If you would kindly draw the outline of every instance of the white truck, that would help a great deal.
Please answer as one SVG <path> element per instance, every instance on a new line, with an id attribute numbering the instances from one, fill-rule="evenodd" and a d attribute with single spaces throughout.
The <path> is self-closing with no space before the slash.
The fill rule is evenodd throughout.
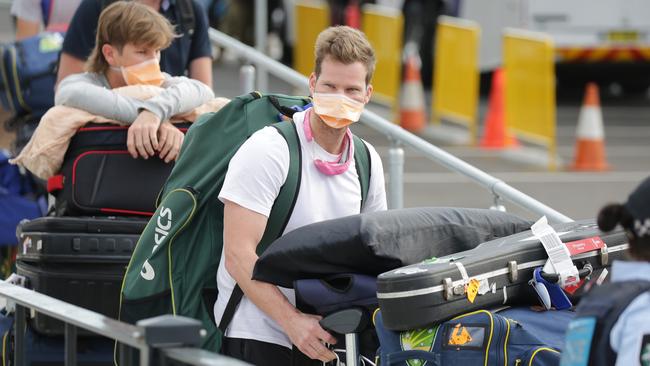
<path id="1" fill-rule="evenodd" d="M 564 81 L 582 82 L 593 80 L 603 84 L 617 82 L 626 91 L 635 92 L 645 90 L 650 84 L 650 1 L 646 0 L 459 0 L 450 2 L 458 17 L 475 20 L 480 24 L 482 32 L 481 36 L 480 65 L 482 71 L 487 72 L 500 65 L 502 58 L 501 54 L 502 32 L 505 27 L 512 27 L 544 32 L 552 36 L 556 49 L 557 72 L 560 83 Z"/>

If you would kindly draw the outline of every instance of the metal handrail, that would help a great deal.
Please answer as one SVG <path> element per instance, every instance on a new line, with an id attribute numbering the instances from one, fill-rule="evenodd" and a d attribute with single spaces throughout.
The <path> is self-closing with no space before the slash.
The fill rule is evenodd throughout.
<path id="1" fill-rule="evenodd" d="M 92 311 L 4 281 L 0 281 L 0 297 L 7 299 L 7 304 L 15 304 L 15 351 L 19 366 L 24 359 L 22 353 L 24 349 L 24 328 L 25 308 L 33 309 L 37 312 L 65 322 L 65 351 L 66 365 L 76 365 L 76 328 L 81 328 L 102 336 L 113 339 L 120 343 L 140 350 L 140 365 L 149 365 L 152 360 L 152 348 L 156 348 L 165 358 L 183 362 L 191 365 L 208 366 L 243 366 L 248 364 L 225 356 L 192 347 L 181 347 L 157 348 L 148 343 L 146 339 L 147 329 L 141 326 L 128 324 Z"/>
<path id="2" fill-rule="evenodd" d="M 546 215 L 550 222 L 564 223 L 573 221 L 572 219 L 507 184 L 503 181 L 450 154 L 415 135 L 390 122 L 373 112 L 366 109 L 363 113 L 360 121 L 366 125 L 386 135 L 394 146 L 405 145 L 413 148 L 428 158 L 446 167 L 451 170 L 466 176 L 489 190 L 493 195 L 497 204 L 503 199 L 511 202 L 538 215 Z M 258 51 L 225 34 L 214 29 L 209 29 L 209 36 L 213 44 L 230 49 L 249 62 L 261 66 L 267 71 L 275 75 L 295 87 L 308 89 L 308 80 L 305 76 Z M 393 184 L 390 190 L 402 190 L 401 181 L 397 172 L 389 174 L 389 185 Z M 390 196 L 400 197 L 400 193 L 394 194 L 391 191 Z M 400 181 L 399 187 L 393 182 Z M 390 154 L 395 156 L 399 158 L 399 154 Z"/>

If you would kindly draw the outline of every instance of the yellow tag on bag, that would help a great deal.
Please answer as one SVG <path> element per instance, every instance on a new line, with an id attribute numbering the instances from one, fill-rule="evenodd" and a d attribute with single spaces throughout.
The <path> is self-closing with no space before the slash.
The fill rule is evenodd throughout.
<path id="1" fill-rule="evenodd" d="M 480 282 L 476 279 L 471 279 L 468 285 L 467 284 L 467 289 L 466 291 L 468 300 L 472 303 L 473 303 L 478 293 L 479 288 L 480 286 Z"/>

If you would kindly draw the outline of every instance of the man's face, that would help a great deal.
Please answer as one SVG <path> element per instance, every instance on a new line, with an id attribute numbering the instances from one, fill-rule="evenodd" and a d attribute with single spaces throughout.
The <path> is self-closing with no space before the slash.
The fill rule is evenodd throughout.
<path id="1" fill-rule="evenodd" d="M 344 64 L 326 55 L 321 64 L 321 73 L 317 78 L 314 72 L 311 74 L 309 80 L 310 91 L 312 95 L 315 93 L 343 94 L 350 98 L 365 104 L 369 102 L 372 91 L 372 85 L 366 85 L 365 79 L 367 74 L 365 66 L 360 62 L 355 62 L 351 64 Z"/>
<path id="2" fill-rule="evenodd" d="M 160 49 L 154 47 L 143 45 L 136 45 L 132 43 L 126 43 L 121 51 L 110 45 L 104 45 L 104 54 L 109 65 L 117 67 L 125 66 L 124 67 L 135 65 L 154 58 L 160 61 Z"/>

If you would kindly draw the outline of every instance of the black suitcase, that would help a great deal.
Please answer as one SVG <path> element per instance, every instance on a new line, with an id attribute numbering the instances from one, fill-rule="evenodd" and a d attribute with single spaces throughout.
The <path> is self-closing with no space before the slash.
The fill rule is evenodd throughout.
<path id="1" fill-rule="evenodd" d="M 542 245 L 533 235 L 531 231 L 521 233 L 483 243 L 474 249 L 439 258 L 435 260 L 407 266 L 381 274 L 377 281 L 377 293 L 379 305 L 382 310 L 384 325 L 390 330 L 411 330 L 425 327 L 474 310 L 502 305 L 525 304 L 539 304 L 532 286 L 528 285 L 535 268 L 544 266 L 548 257 Z M 593 219 L 563 224 L 552 225 L 564 243 L 598 236 L 606 245 L 604 249 L 590 251 L 571 257 L 579 270 L 588 262 L 596 272 L 604 267 L 609 266 L 612 260 L 623 258 L 628 249 L 627 238 L 623 230 L 618 229 L 608 233 L 601 233 Z M 490 291 L 476 296 L 473 303 L 469 301 L 465 288 L 468 279 L 488 280 Z"/>
<path id="2" fill-rule="evenodd" d="M 126 146 L 128 126 L 114 126 L 95 124 L 88 124 L 77 132 L 70 142 L 60 173 L 48 180 L 48 191 L 54 195 L 57 216 L 96 215 L 131 216 L 139 216 L 150 217 L 155 210 L 155 201 L 159 192 L 173 168 L 173 163 L 166 163 L 156 156 L 148 159 L 133 159 L 129 153 Z M 189 124 L 177 125 L 181 131 L 186 131 Z"/>
<path id="3" fill-rule="evenodd" d="M 120 291 L 122 278 L 141 232 L 147 224 L 147 220 L 137 218 L 83 217 L 44 217 L 22 223 L 18 228 L 18 235 L 20 246 L 16 263 L 17 273 L 27 278 L 27 287 L 36 291 L 114 318 L 118 316 Z M 52 318 L 37 313 L 32 320 L 32 325 L 35 330 L 46 335 L 63 335 L 64 327 L 63 323 Z M 80 330 L 79 335 L 87 335 L 91 333 Z"/>

